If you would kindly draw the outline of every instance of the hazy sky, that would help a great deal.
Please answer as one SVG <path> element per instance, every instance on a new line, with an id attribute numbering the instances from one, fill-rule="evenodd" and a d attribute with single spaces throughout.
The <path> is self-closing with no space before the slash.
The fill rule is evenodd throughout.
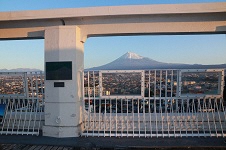
<path id="1" fill-rule="evenodd" d="M 110 62 L 116 59 L 128 51 L 134 52 L 142 56 L 148 57 L 161 62 L 197 64 L 219 64 L 226 63 L 226 35 L 173 35 L 169 36 L 159 35 L 157 36 L 134 36 L 112 37 L 96 37 L 87 39 L 85 46 L 85 68 L 102 65 Z M 35 1 L 29 0 L 0 0 L 0 11 L 36 10 L 41 9 L 68 8 L 73 8 L 97 6 L 133 5 L 146 4 L 178 3 L 185 3 L 218 2 L 226 2 L 226 0 L 160 0 L 97 0 L 39 0 Z M 0 69 L 7 68 L 5 69 L 20 68 L 35 68 L 44 70 L 44 40 L 21 40 L 19 41 L 0 41 Z"/>

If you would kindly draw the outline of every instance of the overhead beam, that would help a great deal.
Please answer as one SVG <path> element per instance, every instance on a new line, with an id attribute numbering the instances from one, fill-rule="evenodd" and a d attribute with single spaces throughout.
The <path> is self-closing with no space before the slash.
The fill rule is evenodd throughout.
<path id="1" fill-rule="evenodd" d="M 30 11 L 8 12 L 4 12 L 0 13 L 0 21 L 26 20 L 48 19 L 59 18 L 75 18 L 88 17 L 107 16 L 111 16 L 134 15 L 148 15 L 153 14 L 151 15 L 162 14 L 182 14 L 205 13 L 226 12 L 226 2 L 221 2 L 223 3 L 206 3 L 184 4 L 168 4 L 146 5 L 142 5 L 120 6 L 114 6 L 100 7 L 78 8 L 59 9 L 51 10 L 40 10 Z"/>
<path id="2" fill-rule="evenodd" d="M 158 5 L 149 5 L 127 6 L 96 7 L 90 8 L 57 9 L 55 10 L 28 11 L 16 12 L 0 12 L 0 40 L 25 39 L 35 39 L 44 38 L 44 31 L 47 27 L 58 26 L 78 26 L 81 30 L 83 42 L 85 42 L 86 37 L 101 36 L 124 35 L 162 34 L 205 34 L 210 33 L 217 34 L 226 32 L 226 3 L 206 3 L 202 4 L 180 4 Z"/>

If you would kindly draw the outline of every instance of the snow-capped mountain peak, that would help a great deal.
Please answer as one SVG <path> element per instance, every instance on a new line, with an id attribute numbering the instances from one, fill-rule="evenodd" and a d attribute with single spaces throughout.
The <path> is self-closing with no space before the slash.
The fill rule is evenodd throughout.
<path id="1" fill-rule="evenodd" d="M 145 58 L 135 53 L 132 52 L 128 52 L 119 58 L 124 59 L 142 59 Z"/>

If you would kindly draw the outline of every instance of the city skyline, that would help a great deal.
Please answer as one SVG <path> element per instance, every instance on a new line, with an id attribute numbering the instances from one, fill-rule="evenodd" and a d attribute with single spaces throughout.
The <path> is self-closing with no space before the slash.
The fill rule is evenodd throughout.
<path id="1" fill-rule="evenodd" d="M 226 64 L 226 59 L 224 56 L 226 45 L 226 38 L 225 34 L 216 34 L 208 35 L 155 35 L 123 36 L 101 37 L 96 37 L 88 38 L 84 44 L 85 48 L 84 54 L 85 58 L 85 68 L 95 67 L 106 64 L 118 58 L 126 52 L 130 51 L 138 54 L 161 62 L 172 63 L 197 64 Z M 22 40 L 18 41 L 0 41 L 0 55 L 3 56 L 0 61 L 0 69 L 30 68 L 34 68 L 44 70 L 44 40 Z M 73 1 L 68 1 L 68 3 L 59 2 L 57 4 L 52 1 L 44 2 L 29 2 L 17 4 L 15 0 L 9 1 L 0 1 L 0 12 L 5 11 L 33 10 L 42 9 L 68 8 L 71 7 L 75 8 L 105 6 L 128 5 L 160 4 L 182 3 L 226 2 L 221 0 L 192 0 L 176 1 L 170 2 L 165 0 L 160 2 L 143 0 L 138 2 L 134 0 L 130 1 L 99 1 L 96 3 L 89 1 L 77 1 L 77 4 Z"/>

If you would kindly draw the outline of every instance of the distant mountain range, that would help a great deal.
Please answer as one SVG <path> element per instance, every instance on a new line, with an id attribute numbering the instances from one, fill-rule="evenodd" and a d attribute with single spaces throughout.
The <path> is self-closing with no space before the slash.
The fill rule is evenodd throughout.
<path id="1" fill-rule="evenodd" d="M 15 69 L 8 69 L 10 70 L 6 69 L 0 69 L 0 72 L 38 72 L 43 70 L 31 68 L 17 68 Z"/>
<path id="2" fill-rule="evenodd" d="M 135 70 L 154 69 L 226 69 L 226 64 L 207 65 L 195 64 L 187 64 L 173 63 L 169 63 L 161 62 L 151 59 L 147 57 L 144 57 L 132 52 L 128 52 L 126 53 L 117 59 L 107 64 L 101 66 L 85 69 L 86 70 Z M 16 69 L 9 69 L 11 70 L 5 69 L 0 69 L 0 72 L 38 72 L 43 70 L 31 68 L 18 68 Z"/>
<path id="3" fill-rule="evenodd" d="M 149 58 L 147 57 L 143 57 L 135 53 L 131 52 L 127 52 L 127 53 L 123 55 L 117 59 L 107 64 L 101 66 L 85 69 L 88 70 L 133 70 L 152 69 L 215 69 L 219 68 L 222 69 L 226 68 L 226 64 L 209 65 L 193 64 L 188 64 L 170 63 L 160 62 Z"/>

